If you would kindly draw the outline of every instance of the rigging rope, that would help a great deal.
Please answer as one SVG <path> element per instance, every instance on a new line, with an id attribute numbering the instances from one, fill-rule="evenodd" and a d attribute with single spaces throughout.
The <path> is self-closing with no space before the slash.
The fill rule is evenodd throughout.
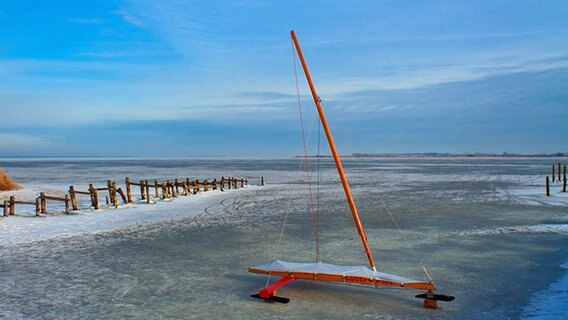
<path id="1" fill-rule="evenodd" d="M 293 43 L 291 39 L 292 49 L 292 54 L 294 69 L 296 89 L 300 121 L 302 137 L 304 152 L 304 157 L 306 168 L 306 176 L 309 195 L 309 200 L 310 208 L 312 215 L 312 219 L 314 231 L 314 237 L 316 244 L 316 261 L 320 263 L 320 251 L 319 244 L 318 225 L 317 212 L 315 208 L 314 201 L 313 190 L 312 190 L 307 146 L 305 137 L 303 119 L 302 108 L 299 87 L 298 75 L 297 70 L 296 59 L 296 55 Z"/>
<path id="2" fill-rule="evenodd" d="M 426 268 L 410 243 L 410 242 L 400 227 L 386 203 L 384 199 L 379 192 L 379 198 L 388 214 L 400 233 L 409 249 L 412 253 L 420 266 L 426 275 L 429 281 L 432 283 L 433 279 L 428 272 Z"/>

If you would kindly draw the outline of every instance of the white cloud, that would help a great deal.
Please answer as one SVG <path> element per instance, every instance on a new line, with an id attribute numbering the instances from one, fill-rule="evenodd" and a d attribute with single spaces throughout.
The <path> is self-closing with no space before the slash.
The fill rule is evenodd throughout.
<path id="1" fill-rule="evenodd" d="M 39 149 L 43 149 L 56 145 L 51 141 L 43 137 L 22 134 L 12 133 L 0 133 L 0 153 L 10 152 L 33 151 Z"/>

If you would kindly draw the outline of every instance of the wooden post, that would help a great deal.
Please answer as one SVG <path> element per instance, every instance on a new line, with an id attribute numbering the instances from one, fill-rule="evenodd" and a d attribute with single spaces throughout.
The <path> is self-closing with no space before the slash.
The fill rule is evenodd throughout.
<path id="1" fill-rule="evenodd" d="M 550 177 L 546 176 L 546 196 L 550 196 L 550 185 L 549 178 Z"/>
<path id="2" fill-rule="evenodd" d="M 4 217 L 8 217 L 9 213 L 8 214 L 9 206 L 9 202 L 8 200 L 4 200 L 3 205 L 3 215 Z"/>
<path id="3" fill-rule="evenodd" d="M 552 182 L 555 182 L 555 175 L 556 177 L 555 172 L 555 165 L 553 162 L 552 167 Z"/>
<path id="4" fill-rule="evenodd" d="M 179 194 L 178 182 L 179 184 L 177 177 L 175 180 L 175 193 L 173 194 L 177 195 L 178 192 Z"/>
<path id="5" fill-rule="evenodd" d="M 37 197 L 36 200 L 36 204 L 35 213 L 38 218 L 40 216 L 41 206 L 41 201 L 40 197 Z"/>
<path id="6" fill-rule="evenodd" d="M 112 181 L 111 180 L 107 180 L 107 184 L 109 196 L 108 198 L 112 201 L 113 197 Z M 109 203 L 108 201 L 107 203 Z"/>
<path id="7" fill-rule="evenodd" d="M 176 198 L 178 197 L 177 192 L 178 188 L 177 190 L 177 184 L 174 182 L 172 182 L 171 185 L 171 189 L 173 197 Z"/>
<path id="8" fill-rule="evenodd" d="M 188 194 L 187 189 L 187 185 L 185 181 L 183 183 L 183 187 L 182 196 L 187 196 Z"/>
<path id="9" fill-rule="evenodd" d="M 133 202 L 132 197 L 130 181 L 130 178 L 128 177 L 126 177 L 125 181 L 127 193 L 127 203 L 129 203 Z"/>
<path id="10" fill-rule="evenodd" d="M 118 198 L 116 184 L 115 182 L 112 182 L 112 202 L 115 207 L 118 208 L 119 204 L 118 203 Z"/>
<path id="11" fill-rule="evenodd" d="M 168 192 L 164 183 L 162 183 L 161 186 L 162 193 L 162 197 L 164 200 L 168 198 Z"/>
<path id="12" fill-rule="evenodd" d="M 261 181 L 260 185 L 263 186 L 264 186 L 264 178 L 265 177 L 261 176 Z"/>
<path id="13" fill-rule="evenodd" d="M 98 210 L 99 208 L 98 196 L 98 192 L 94 185 L 92 184 L 89 185 L 89 189 L 91 196 L 91 203 L 95 210 Z"/>
<path id="14" fill-rule="evenodd" d="M 196 193 L 200 190 L 199 185 L 199 181 L 197 178 L 194 182 L 193 189 L 193 193 L 196 194 L 198 194 Z"/>
<path id="15" fill-rule="evenodd" d="M 558 182 L 560 183 L 562 182 L 561 175 L 561 164 L 562 163 L 558 162 Z"/>
<path id="16" fill-rule="evenodd" d="M 147 203 L 151 203 L 152 202 L 151 197 L 150 191 L 149 188 L 150 188 L 149 184 L 147 180 L 145 180 L 144 184 L 146 189 L 146 193 Z"/>
<path id="17" fill-rule="evenodd" d="M 127 204 L 128 203 L 128 199 L 124 192 L 121 188 L 119 188 L 117 189 L 118 195 L 119 193 L 122 199 L 124 204 Z"/>
<path id="18" fill-rule="evenodd" d="M 158 198 L 159 196 L 159 191 L 158 187 L 161 185 L 159 185 L 157 180 L 154 180 L 155 192 L 155 197 Z"/>
<path id="19" fill-rule="evenodd" d="M 146 199 L 146 192 L 145 192 L 146 190 L 145 185 L 143 180 L 140 180 L 140 181 L 139 185 L 140 183 L 141 195 L 141 199 L 144 200 Z"/>
<path id="20" fill-rule="evenodd" d="M 206 178 L 203 182 L 203 191 L 206 192 L 208 191 L 208 181 Z"/>
<path id="21" fill-rule="evenodd" d="M 78 210 L 78 207 L 77 200 L 74 188 L 74 186 L 70 186 L 69 189 L 69 194 L 71 199 L 71 203 L 73 208 L 73 210 Z"/>
<path id="22" fill-rule="evenodd" d="M 244 178 L 241 178 L 240 181 L 240 186 L 243 187 L 244 187 Z"/>
<path id="23" fill-rule="evenodd" d="M 567 171 L 566 165 L 564 165 L 563 180 L 563 188 L 562 192 L 566 192 L 567 180 L 567 176 L 566 169 Z"/>
<path id="24" fill-rule="evenodd" d="M 15 215 L 15 196 L 10 196 L 9 200 L 10 202 L 9 215 Z"/>
<path id="25" fill-rule="evenodd" d="M 41 213 L 47 213 L 46 199 L 45 192 L 41 192 L 40 194 L 41 200 Z"/>
<path id="26" fill-rule="evenodd" d="M 213 190 L 217 190 L 218 185 L 217 184 L 217 180 L 215 177 L 212 182 L 212 188 Z"/>
<path id="27" fill-rule="evenodd" d="M 65 194 L 65 210 L 66 214 L 70 214 L 70 196 L 67 194 Z"/>

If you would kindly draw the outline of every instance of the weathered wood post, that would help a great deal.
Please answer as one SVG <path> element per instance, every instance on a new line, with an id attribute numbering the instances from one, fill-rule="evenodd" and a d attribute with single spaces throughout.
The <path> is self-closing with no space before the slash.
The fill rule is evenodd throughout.
<path id="1" fill-rule="evenodd" d="M 178 197 L 177 186 L 178 185 L 174 182 L 171 182 L 171 189 L 173 197 L 176 198 Z"/>
<path id="2" fill-rule="evenodd" d="M 203 191 L 206 192 L 208 191 L 208 181 L 206 178 L 203 182 Z"/>
<path id="3" fill-rule="evenodd" d="M 567 180 L 567 175 L 566 171 L 567 169 L 565 164 L 563 167 L 564 168 L 563 177 L 563 188 L 562 192 L 566 192 Z"/>
<path id="4" fill-rule="evenodd" d="M 168 196 L 170 199 L 173 195 L 173 191 L 172 189 L 170 180 L 166 180 L 165 186 L 167 191 Z"/>
<path id="5" fill-rule="evenodd" d="M 183 183 L 183 187 L 182 196 L 187 196 L 188 194 L 187 189 L 187 185 L 185 181 Z"/>
<path id="6" fill-rule="evenodd" d="M 128 199 L 126 195 L 122 189 L 120 188 L 118 188 L 117 191 L 119 195 L 120 195 L 122 199 L 124 204 L 127 204 L 128 203 Z"/>
<path id="7" fill-rule="evenodd" d="M 162 191 L 162 199 L 164 199 L 164 200 L 168 198 L 168 193 L 166 187 L 164 183 L 161 183 L 160 187 Z"/>
<path id="8" fill-rule="evenodd" d="M 4 217 L 8 217 L 9 213 L 9 202 L 8 200 L 4 200 L 3 205 L 3 215 Z"/>
<path id="9" fill-rule="evenodd" d="M 144 184 L 146 189 L 146 193 L 147 203 L 151 203 L 152 202 L 151 198 L 150 189 L 149 191 L 150 186 L 149 185 L 148 180 L 145 180 Z"/>
<path id="10" fill-rule="evenodd" d="M 65 194 L 65 210 L 66 214 L 70 214 L 70 198 L 69 194 Z"/>
<path id="11" fill-rule="evenodd" d="M 552 182 L 555 182 L 555 175 L 556 177 L 555 172 L 555 165 L 553 162 L 552 167 Z"/>
<path id="12" fill-rule="evenodd" d="M 93 206 L 95 210 L 97 210 L 99 209 L 98 192 L 93 183 L 89 185 L 89 190 L 91 194 L 91 198 L 92 206 Z"/>
<path id="13" fill-rule="evenodd" d="M 245 185 L 248 186 L 248 178 L 245 178 Z"/>
<path id="14" fill-rule="evenodd" d="M 161 186 L 158 182 L 157 180 L 154 180 L 155 193 L 155 197 L 158 198 L 159 198 L 159 187 L 161 187 Z"/>
<path id="15" fill-rule="evenodd" d="M 71 185 L 69 188 L 69 193 L 71 200 L 71 202 L 73 210 L 78 210 L 78 207 L 76 194 L 74 188 L 75 187 Z"/>
<path id="16" fill-rule="evenodd" d="M 115 207 L 118 208 L 119 204 L 118 203 L 118 196 L 117 192 L 116 183 L 114 182 L 112 182 L 112 202 Z"/>
<path id="17" fill-rule="evenodd" d="M 130 182 L 130 178 L 126 176 L 125 181 L 127 193 L 127 199 L 128 203 L 129 203 L 133 202 L 132 197 L 131 187 Z"/>
<path id="18" fill-rule="evenodd" d="M 15 215 L 15 196 L 10 196 L 9 201 L 10 201 L 9 210 L 9 215 Z"/>
<path id="19" fill-rule="evenodd" d="M 175 180 L 175 194 L 179 193 L 178 183 L 179 184 L 177 177 Z"/>
<path id="20" fill-rule="evenodd" d="M 244 178 L 241 178 L 240 181 L 240 187 L 244 187 Z"/>
<path id="21" fill-rule="evenodd" d="M 263 186 L 264 186 L 264 178 L 265 177 L 261 176 L 261 181 L 260 185 Z"/>
<path id="22" fill-rule="evenodd" d="M 550 196 L 550 185 L 549 178 L 550 177 L 546 176 L 546 196 Z"/>
<path id="23" fill-rule="evenodd" d="M 37 197 L 35 203 L 36 201 L 35 213 L 38 218 L 40 216 L 41 206 L 41 201 L 40 197 Z"/>
<path id="24" fill-rule="evenodd" d="M 16 214 L 16 197 L 14 196 L 10 196 L 10 215 L 12 216 Z"/>
<path id="25" fill-rule="evenodd" d="M 113 197 L 112 186 L 112 180 L 107 180 L 107 183 L 108 193 L 109 194 L 108 197 L 111 201 Z"/>
<path id="26" fill-rule="evenodd" d="M 199 185 L 199 181 L 197 178 L 194 182 L 193 187 L 193 193 L 196 194 L 197 194 L 197 193 L 199 190 L 200 189 Z"/>
<path id="27" fill-rule="evenodd" d="M 215 177 L 212 182 L 212 188 L 213 190 L 217 190 L 218 185 L 217 180 Z"/>
<path id="28" fill-rule="evenodd" d="M 140 180 L 141 199 L 144 200 L 146 199 L 146 188 L 144 182 L 144 180 Z"/>
<path id="29" fill-rule="evenodd" d="M 47 213 L 47 205 L 45 192 L 41 192 L 40 194 L 41 200 L 41 213 Z"/>

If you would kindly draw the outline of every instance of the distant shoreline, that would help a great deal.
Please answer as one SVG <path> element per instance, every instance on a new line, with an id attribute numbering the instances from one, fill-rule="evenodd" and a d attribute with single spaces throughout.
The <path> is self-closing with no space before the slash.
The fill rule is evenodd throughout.
<path id="1" fill-rule="evenodd" d="M 434 154 L 427 153 L 423 154 L 363 154 L 353 153 L 355 154 L 340 156 L 344 159 L 353 158 L 394 158 L 401 159 L 424 158 L 454 158 L 458 159 L 469 158 L 541 158 L 568 158 L 568 153 L 540 154 Z M 308 155 L 307 158 L 332 158 L 332 155 Z M 307 156 L 297 155 L 293 158 L 304 158 Z"/>

